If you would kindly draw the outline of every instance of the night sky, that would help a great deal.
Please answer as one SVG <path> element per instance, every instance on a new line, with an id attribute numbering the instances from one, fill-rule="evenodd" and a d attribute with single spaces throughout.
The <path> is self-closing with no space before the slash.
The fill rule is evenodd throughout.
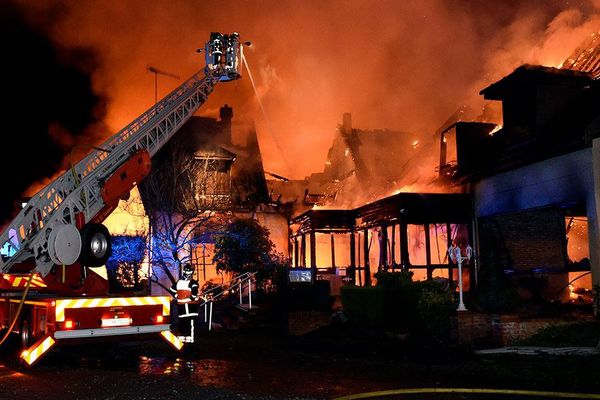
<path id="1" fill-rule="evenodd" d="M 477 110 L 482 105 L 478 91 L 525 62 L 558 66 L 588 34 L 600 28 L 600 1 L 552 1 L 532 0 L 510 1 L 370 1 L 366 0 L 330 1 L 151 1 L 134 0 L 117 2 L 83 0 L 79 1 L 4 1 L 0 3 L 0 40 L 3 52 L 0 77 L 8 105 L 2 108 L 4 188 L 0 203 L 0 221 L 13 213 L 12 203 L 25 192 L 33 192 L 68 164 L 74 144 L 93 144 L 115 132 L 153 104 L 154 76 L 146 71 L 148 64 L 186 78 L 204 65 L 202 57 L 194 52 L 207 40 L 211 31 L 240 32 L 242 40 L 252 40 L 253 46 L 245 51 L 266 108 L 269 124 L 261 114 L 248 79 L 219 86 L 200 113 L 215 117 L 222 103 L 233 105 L 237 121 L 256 124 L 266 170 L 297 179 L 321 170 L 342 112 L 352 112 L 355 126 L 363 128 L 389 128 L 428 136 L 461 105 L 467 103 Z M 181 82 L 163 77 L 159 79 L 159 96 L 163 96 Z"/>
<path id="2" fill-rule="evenodd" d="M 25 21 L 19 9 L 3 2 L 0 6 L 0 46 L 4 54 L 0 69 L 5 104 L 2 109 L 2 135 L 5 143 L 1 146 L 3 171 L 3 186 L 0 201 L 0 221 L 4 220 L 14 212 L 14 202 L 33 184 L 42 182 L 65 166 L 63 162 L 74 144 L 83 139 L 89 127 L 104 117 L 102 98 L 91 89 L 91 75 L 97 63 L 93 50 L 84 48 L 65 48 L 49 39 L 43 26 L 35 27 Z"/>

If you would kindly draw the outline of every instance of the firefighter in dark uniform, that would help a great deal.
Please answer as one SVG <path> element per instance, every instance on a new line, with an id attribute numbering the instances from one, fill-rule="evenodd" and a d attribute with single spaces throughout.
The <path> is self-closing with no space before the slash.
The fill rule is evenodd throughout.
<path id="1" fill-rule="evenodd" d="M 179 323 L 178 327 L 179 333 L 179 339 L 185 342 L 193 343 L 194 339 L 194 321 L 198 315 L 196 301 L 198 300 L 199 284 L 193 277 L 194 269 L 190 264 L 185 264 L 182 273 L 182 277 L 169 290 L 177 300 L 178 306 L 178 311 Z"/>

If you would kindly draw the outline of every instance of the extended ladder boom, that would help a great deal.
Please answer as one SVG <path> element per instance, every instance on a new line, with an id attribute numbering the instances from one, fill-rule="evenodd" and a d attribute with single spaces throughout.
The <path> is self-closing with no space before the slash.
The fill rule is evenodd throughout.
<path id="1" fill-rule="evenodd" d="M 117 172 L 121 174 L 125 164 L 138 154 L 148 154 L 151 158 L 204 103 L 218 82 L 239 78 L 237 67 L 241 49 L 236 34 L 228 36 L 231 49 L 227 48 L 235 59 L 219 59 L 212 60 L 213 38 L 207 45 L 207 67 L 202 71 L 197 72 L 171 93 L 119 132 L 111 137 L 71 168 L 34 195 L 0 236 L 0 245 L 3 251 L 0 261 L 0 273 L 9 273 L 15 264 L 34 258 L 37 272 L 46 275 L 54 265 L 60 263 L 60 247 L 54 248 L 58 236 L 69 237 L 69 230 L 62 227 L 71 227 L 92 221 L 108 206 L 103 195 L 106 181 Z"/>

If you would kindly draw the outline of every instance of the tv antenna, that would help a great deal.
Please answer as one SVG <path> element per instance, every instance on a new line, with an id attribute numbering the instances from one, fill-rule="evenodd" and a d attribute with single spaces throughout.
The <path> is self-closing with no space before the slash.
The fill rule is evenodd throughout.
<path id="1" fill-rule="evenodd" d="M 156 107 L 157 101 L 157 79 L 158 75 L 162 75 L 173 78 L 179 80 L 180 80 L 180 77 L 176 74 L 161 70 L 155 67 L 149 65 L 148 64 L 146 68 L 148 72 L 154 73 L 155 77 L 154 82 L 154 103 Z"/>

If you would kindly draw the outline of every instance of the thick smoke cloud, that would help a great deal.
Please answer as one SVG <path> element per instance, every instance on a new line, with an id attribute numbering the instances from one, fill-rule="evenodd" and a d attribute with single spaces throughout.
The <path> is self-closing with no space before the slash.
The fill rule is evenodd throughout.
<path id="1" fill-rule="evenodd" d="M 246 53 L 267 113 L 267 121 L 261 114 L 248 79 L 220 85 L 202 110 L 202 114 L 216 116 L 220 105 L 227 103 L 234 107 L 236 119 L 256 122 L 266 170 L 296 178 L 321 170 L 342 112 L 352 112 L 355 126 L 363 128 L 387 128 L 412 132 L 417 136 L 431 135 L 459 106 L 467 102 L 476 110 L 483 106 L 478 91 L 524 62 L 558 65 L 588 33 L 598 29 L 598 1 L 520 0 L 509 1 L 407 0 L 282 1 L 274 0 L 240 1 L 152 1 L 134 0 L 118 2 L 82 0 L 70 4 L 63 17 L 53 25 L 52 38 L 69 47 L 87 46 L 96 49 L 103 62 L 93 76 L 94 87 L 109 95 L 107 122 L 110 133 L 119 129 L 154 103 L 154 76 L 145 69 L 149 65 L 186 77 L 203 66 L 203 58 L 194 52 L 208 38 L 211 31 L 240 32 L 243 39 L 254 42 Z M 42 18 L 57 2 L 28 4 L 22 3 L 32 18 Z M 159 75 L 158 92 L 162 96 L 181 82 Z"/>
<path id="2" fill-rule="evenodd" d="M 93 53 L 82 48 L 68 49 L 49 40 L 42 24 L 28 21 L 20 10 L 11 4 L 4 2 L 0 4 L 0 45 L 3 55 L 0 65 L 0 78 L 4 99 L 0 112 L 2 123 L 1 134 L 4 142 L 0 149 L 0 156 L 2 160 L 2 194 L 0 198 L 0 224 L 16 211 L 15 202 L 31 185 L 40 186 L 42 182 L 64 167 L 63 162 L 73 146 L 85 135 L 94 137 L 86 130 L 103 116 L 101 98 L 91 90 L 91 75 L 96 64 Z M 60 9 L 53 9 L 47 18 L 60 18 Z"/>

